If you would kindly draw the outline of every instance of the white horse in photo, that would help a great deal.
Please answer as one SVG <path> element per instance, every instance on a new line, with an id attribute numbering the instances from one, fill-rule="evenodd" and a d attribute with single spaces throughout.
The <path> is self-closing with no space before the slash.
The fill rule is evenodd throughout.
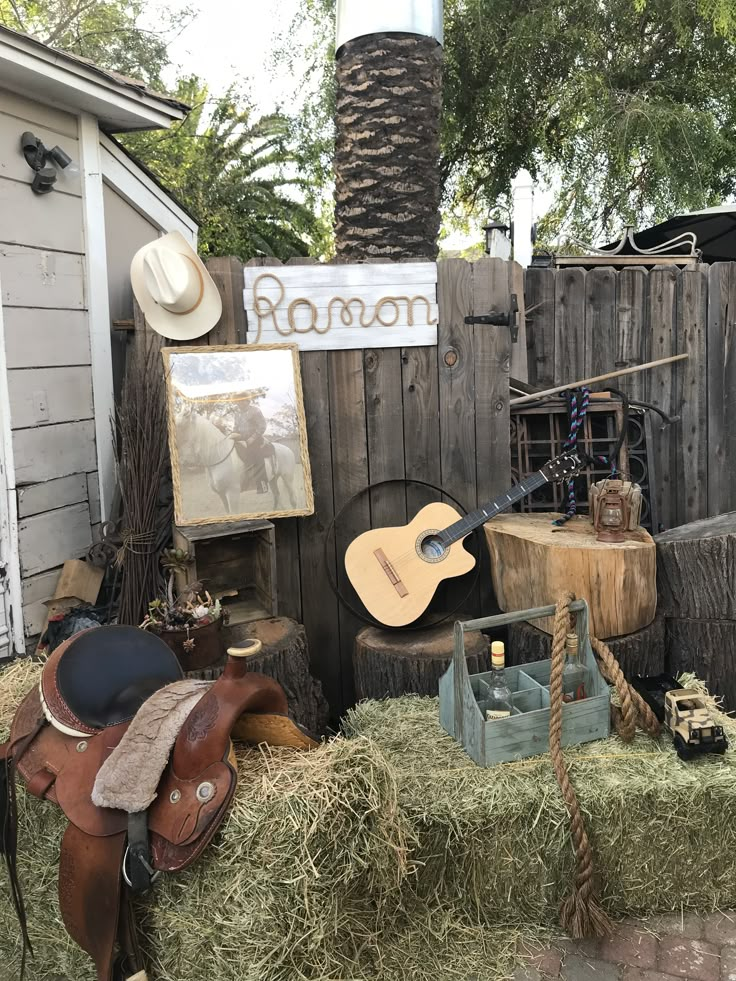
<path id="1" fill-rule="evenodd" d="M 180 469 L 185 470 L 205 469 L 211 489 L 218 495 L 227 514 L 241 514 L 240 495 L 246 488 L 249 478 L 248 469 L 239 456 L 233 439 L 193 408 L 188 407 L 176 414 L 175 423 Z M 297 507 L 294 480 L 296 465 L 294 454 L 288 446 L 273 442 L 274 455 L 265 458 L 266 480 L 273 498 L 273 511 L 282 510 L 279 482 L 284 484 L 292 509 Z"/>

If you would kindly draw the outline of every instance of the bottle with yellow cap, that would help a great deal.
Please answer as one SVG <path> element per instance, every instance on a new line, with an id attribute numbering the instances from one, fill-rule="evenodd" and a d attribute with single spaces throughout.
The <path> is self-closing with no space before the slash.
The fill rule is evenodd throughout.
<path id="1" fill-rule="evenodd" d="M 588 671 L 585 665 L 580 661 L 578 638 L 576 633 L 568 633 L 566 637 L 566 658 L 562 676 L 563 698 L 564 703 L 586 699 L 588 680 Z"/>
<path id="2" fill-rule="evenodd" d="M 483 706 L 487 720 L 507 718 L 512 714 L 512 696 L 505 677 L 505 648 L 503 642 L 495 641 L 491 645 L 491 653 L 492 671 L 488 682 L 489 692 Z"/>

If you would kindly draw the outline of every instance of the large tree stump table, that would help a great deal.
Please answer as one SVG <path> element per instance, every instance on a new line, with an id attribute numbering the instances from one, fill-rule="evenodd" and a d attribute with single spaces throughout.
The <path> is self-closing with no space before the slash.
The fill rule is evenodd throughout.
<path id="1" fill-rule="evenodd" d="M 578 516 L 559 528 L 552 523 L 559 515 L 551 513 L 501 515 L 484 525 L 490 553 L 494 589 L 499 606 L 505 613 L 553 604 L 566 590 L 589 603 L 591 633 L 600 639 L 622 636 L 637 632 L 652 622 L 656 612 L 656 547 L 650 535 L 642 528 L 626 533 L 626 540 L 620 544 L 599 542 L 589 516 Z M 535 621 L 536 626 L 549 634 L 553 629 L 553 618 Z"/>
<path id="2" fill-rule="evenodd" d="M 259 654 L 248 658 L 249 670 L 259 672 L 273 678 L 281 684 L 287 696 L 290 714 L 294 720 L 315 734 L 322 734 L 325 730 L 329 714 L 329 707 L 323 694 L 320 682 L 311 676 L 308 646 L 305 628 L 294 620 L 282 617 L 276 617 L 223 627 L 223 656 L 222 663 L 200 672 L 189 673 L 202 678 L 215 678 L 222 670 L 227 656 L 224 652 L 227 647 L 244 646 L 247 641 L 260 640 L 263 646 Z"/>
<path id="3" fill-rule="evenodd" d="M 413 693 L 422 695 L 437 696 L 439 680 L 453 658 L 453 620 L 437 626 L 419 630 L 406 631 L 385 629 L 369 626 L 362 629 L 356 637 L 353 658 L 357 699 L 379 699 Z M 468 670 L 472 674 L 490 670 L 487 639 L 481 632 L 469 632 L 464 635 Z"/>

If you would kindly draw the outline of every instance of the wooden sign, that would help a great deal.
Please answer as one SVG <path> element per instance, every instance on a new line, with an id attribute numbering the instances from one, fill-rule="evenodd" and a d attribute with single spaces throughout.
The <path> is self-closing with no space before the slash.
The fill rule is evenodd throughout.
<path id="1" fill-rule="evenodd" d="M 416 263 L 246 267 L 244 299 L 247 316 L 247 344 L 293 343 L 303 350 L 325 350 L 421 346 L 436 345 L 438 317 L 437 294 L 437 267 L 435 263 Z"/>

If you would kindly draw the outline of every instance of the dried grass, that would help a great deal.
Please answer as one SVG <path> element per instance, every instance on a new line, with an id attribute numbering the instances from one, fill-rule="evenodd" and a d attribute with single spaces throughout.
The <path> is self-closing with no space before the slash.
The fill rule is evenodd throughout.
<path id="1" fill-rule="evenodd" d="M 151 981 L 375 981 L 489 981 L 510 976 L 518 946 L 554 932 L 559 899 L 567 891 L 574 865 L 564 807 L 547 756 L 485 770 L 476 767 L 438 726 L 436 699 L 406 698 L 359 705 L 347 719 L 347 736 L 308 755 L 285 750 L 239 752 L 242 782 L 223 831 L 202 861 L 185 873 L 166 877 L 156 888 L 156 900 L 141 909 L 148 949 L 154 953 Z M 736 832 L 729 817 L 736 803 L 736 753 L 681 765 L 665 738 L 658 744 L 641 735 L 628 747 L 614 739 L 565 751 L 593 842 L 604 907 L 615 914 L 736 906 L 736 866 L 724 859 L 736 846 Z M 20 795 L 23 847 L 20 862 L 36 953 L 28 981 L 46 981 L 56 973 L 80 981 L 92 977 L 87 959 L 66 940 L 55 901 L 56 861 L 63 822 L 55 808 Z M 21 662 L 0 678 L 0 731 L 38 671 Z M 17 933 L 0 874 L 0 951 L 15 950 Z M 0 981 L 16 976 L 17 955 L 0 960 Z M 736 724 L 727 720 L 728 736 L 736 746 Z"/>

